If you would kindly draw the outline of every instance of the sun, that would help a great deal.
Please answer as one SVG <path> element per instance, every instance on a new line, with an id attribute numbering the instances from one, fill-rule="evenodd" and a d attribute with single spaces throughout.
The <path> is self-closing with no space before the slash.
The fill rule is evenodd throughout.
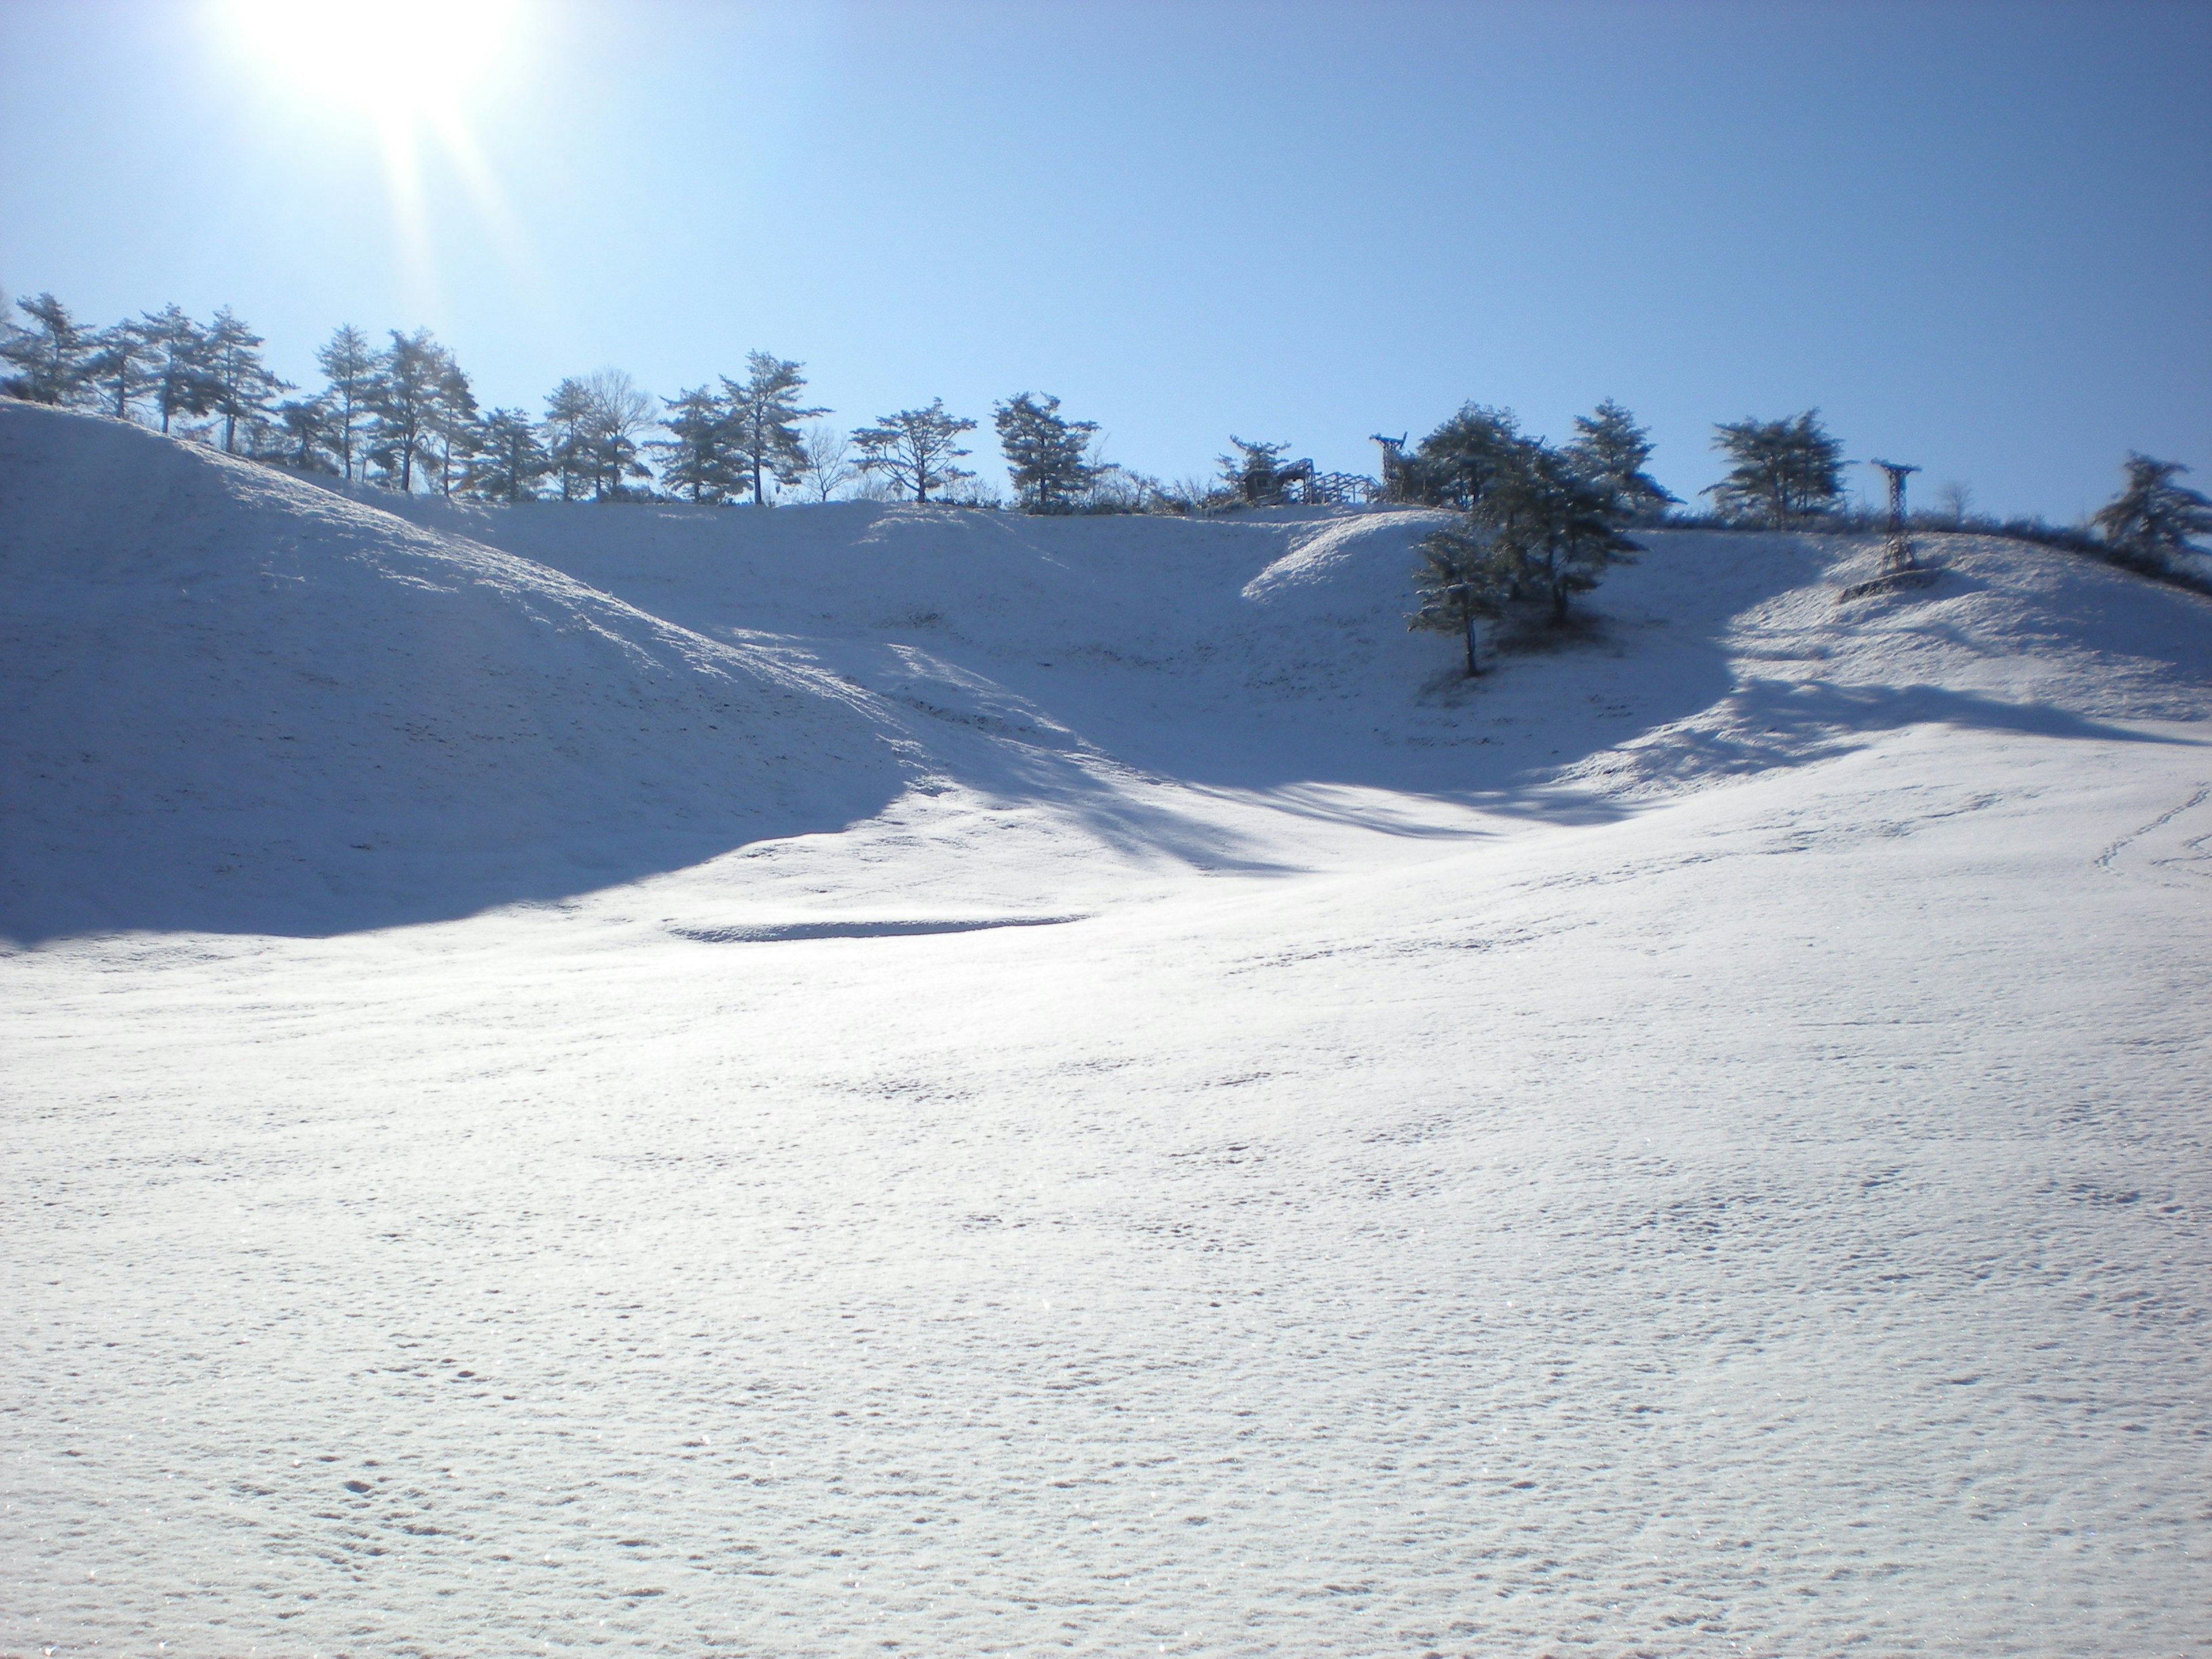
<path id="1" fill-rule="evenodd" d="M 223 8 L 231 27 L 265 66 L 296 92 L 352 106 L 385 123 L 452 113 L 467 93 L 515 42 L 516 0 L 228 0 Z"/>

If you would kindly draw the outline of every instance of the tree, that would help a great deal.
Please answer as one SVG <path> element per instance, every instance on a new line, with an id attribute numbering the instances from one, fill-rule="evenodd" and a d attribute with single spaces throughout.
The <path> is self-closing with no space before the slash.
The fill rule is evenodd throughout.
<path id="1" fill-rule="evenodd" d="M 2212 533 L 2212 502 L 2202 493 L 2176 482 L 2180 475 L 2191 470 L 2180 463 L 2159 460 L 2132 451 L 2124 465 L 2126 485 L 2092 520 L 2110 546 L 2132 560 L 2160 567 L 2177 556 L 2203 551 L 2193 546 L 2191 538 Z"/>
<path id="2" fill-rule="evenodd" d="M 817 502 L 827 503 L 854 475 L 850 461 L 851 443 L 844 434 L 824 423 L 805 434 L 802 444 L 802 478 Z"/>
<path id="3" fill-rule="evenodd" d="M 852 442 L 862 453 L 859 465 L 862 472 L 884 474 L 896 489 L 911 491 L 916 502 L 927 504 L 929 490 L 973 475 L 950 464 L 971 452 L 957 446 L 957 439 L 977 426 L 973 420 L 951 416 L 944 410 L 940 398 L 926 409 L 900 410 L 852 434 Z"/>
<path id="4" fill-rule="evenodd" d="M 569 440 L 592 484 L 595 501 L 619 500 L 629 494 L 625 480 L 651 477 L 650 470 L 640 460 L 638 435 L 652 423 L 652 399 L 622 370 L 608 368 L 580 380 L 563 381 L 556 396 L 567 390 L 575 410 L 569 422 Z"/>
<path id="5" fill-rule="evenodd" d="M 145 313 L 137 326 L 148 348 L 150 371 L 149 382 L 161 419 L 160 429 L 167 434 L 175 416 L 205 415 L 214 405 L 215 385 L 208 372 L 206 332 L 173 302 L 157 313 Z"/>
<path id="6" fill-rule="evenodd" d="M 1591 416 L 1576 417 L 1577 438 L 1565 447 L 1565 454 L 1578 473 L 1612 500 L 1615 518 L 1625 523 L 1657 515 L 1680 500 L 1650 477 L 1644 467 L 1653 449 L 1647 430 L 1638 426 L 1629 411 L 1610 398 L 1600 404 Z"/>
<path id="7" fill-rule="evenodd" d="M 1401 460 L 1399 482 L 1404 499 L 1433 506 L 1454 506 L 1469 511 L 1478 504 L 1493 476 L 1510 464 L 1517 445 L 1522 442 L 1512 411 L 1469 403 L 1422 440 L 1413 453 Z"/>
<path id="8" fill-rule="evenodd" d="M 390 347 L 375 354 L 365 389 L 364 405 L 371 419 L 367 455 L 384 475 L 385 483 L 404 493 L 412 492 L 416 464 L 428 438 L 453 362 L 450 353 L 434 340 L 428 328 L 419 328 L 410 336 L 390 330 Z"/>
<path id="9" fill-rule="evenodd" d="M 796 423 L 832 412 L 827 409 L 799 407 L 798 397 L 806 383 L 799 362 L 781 360 L 766 352 L 754 351 L 748 355 L 748 378 L 741 383 L 723 376 L 730 447 L 736 463 L 750 472 L 754 505 L 765 507 L 764 478 L 769 476 L 786 485 L 797 483 L 805 466 L 803 441 Z"/>
<path id="10" fill-rule="evenodd" d="M 257 453 L 296 471 L 335 476 L 339 471 L 337 453 L 337 422 L 331 406 L 319 397 L 287 401 L 276 409 L 274 425 L 283 438 Z"/>
<path id="11" fill-rule="evenodd" d="M 463 489 L 480 498 L 513 502 L 537 497 L 538 483 L 556 469 L 534 423 L 525 410 L 495 407 L 485 413 L 479 422 L 465 470 Z"/>
<path id="12" fill-rule="evenodd" d="M 265 368 L 258 352 L 264 341 L 225 307 L 217 311 L 205 336 L 206 366 L 211 387 L 210 407 L 222 419 L 225 452 L 235 453 L 237 428 L 242 419 L 252 424 L 265 420 L 275 393 L 293 388 Z"/>
<path id="13" fill-rule="evenodd" d="M 1724 515 L 1778 526 L 1833 510 L 1841 495 L 1842 443 L 1824 431 L 1817 408 L 1792 417 L 1765 422 L 1755 418 L 1717 425 L 1714 447 L 1723 452 L 1733 464 L 1726 477 L 1707 489 Z"/>
<path id="14" fill-rule="evenodd" d="M 562 380 L 548 397 L 545 422 L 546 448 L 555 472 L 558 475 L 561 500 L 574 501 L 583 482 L 592 477 L 592 465 L 588 432 L 592 410 L 590 396 L 581 380 L 572 377 Z"/>
<path id="15" fill-rule="evenodd" d="M 660 454 L 660 477 L 671 490 L 688 494 L 694 502 L 724 502 L 738 484 L 737 469 L 729 439 L 729 410 L 720 397 L 705 386 L 680 392 L 677 398 L 665 401 L 667 412 L 661 422 L 671 437 L 649 442 L 646 447 Z"/>
<path id="16" fill-rule="evenodd" d="M 1572 462 L 1540 441 L 1523 439 L 1508 454 L 1469 515 L 1472 532 L 1490 549 L 1490 556 L 1506 574 L 1516 596 L 1531 595 L 1547 600 L 1552 626 L 1565 624 L 1571 595 L 1595 588 L 1607 565 L 1630 562 L 1640 547 L 1620 532 L 1612 495 L 1580 475 Z"/>
<path id="17" fill-rule="evenodd" d="M 99 406 L 117 419 L 131 418 L 131 404 L 153 384 L 149 368 L 154 352 L 140 325 L 126 319 L 94 335 L 91 350 L 85 362 L 87 386 L 97 392 Z"/>
<path id="18" fill-rule="evenodd" d="M 425 424 L 426 465 L 434 465 L 438 492 L 450 499 L 458 477 L 462 471 L 476 442 L 477 404 L 468 377 L 448 354 L 440 371 Z"/>
<path id="19" fill-rule="evenodd" d="M 356 430 L 375 375 L 376 355 L 366 335 L 353 325 L 341 325 L 317 353 L 317 362 L 328 383 L 327 398 L 336 425 L 336 446 L 346 481 L 353 481 Z"/>
<path id="20" fill-rule="evenodd" d="M 1487 539 L 1463 523 L 1443 526 L 1426 535 L 1418 547 L 1422 558 L 1414 577 L 1418 609 L 1407 619 L 1410 629 L 1455 634 L 1463 638 L 1467 678 L 1478 675 L 1477 627 L 1480 620 L 1502 616 L 1511 586 L 1511 572 L 1495 555 Z"/>
<path id="21" fill-rule="evenodd" d="M 31 327 L 13 326 L 0 339 L 0 356 L 18 371 L 0 386 L 9 396 L 55 405 L 70 401 L 87 380 L 87 360 L 93 349 L 93 337 L 76 322 L 65 306 L 48 291 L 15 301 L 15 307 L 31 319 Z"/>
<path id="22" fill-rule="evenodd" d="M 1044 514 L 1072 512 L 1078 499 L 1097 481 L 1101 469 L 1088 459 L 1089 446 L 1097 429 L 1095 422 L 1070 422 L 1059 416 L 1060 398 L 1048 395 L 1039 401 L 1026 391 L 994 407 L 994 422 L 1019 503 L 1024 512 Z"/>

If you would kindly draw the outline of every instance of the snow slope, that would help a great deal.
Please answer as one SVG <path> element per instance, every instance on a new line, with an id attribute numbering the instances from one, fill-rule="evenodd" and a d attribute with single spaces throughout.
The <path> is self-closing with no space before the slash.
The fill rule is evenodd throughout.
<path id="1" fill-rule="evenodd" d="M 434 904 L 291 908 L 157 862 L 119 933 L 82 902 L 1 960 L 8 1133 L 0 1653 L 2194 1654 L 2206 1631 L 2207 939 L 2212 939 L 2212 603 L 2004 542 L 1931 539 L 1932 588 L 1838 605 L 1876 555 L 1850 539 L 1669 533 L 1598 592 L 1587 631 L 1508 653 L 1475 685 L 1399 621 L 1418 514 L 1285 514 L 1224 522 L 1040 521 L 864 507 L 782 512 L 404 507 L 413 524 L 95 422 L 25 410 L 0 436 L 99 484 L 40 535 L 99 556 L 96 514 L 234 544 L 233 514 L 312 549 L 301 573 L 444 571 L 434 603 L 472 617 L 559 602 L 652 657 L 684 696 L 749 698 L 734 777 L 820 811 L 775 825 L 698 783 L 703 852 L 623 850 L 663 817 L 635 781 L 687 777 L 696 732 L 614 717 L 635 657 L 553 629 L 471 635 L 549 725 L 583 710 L 603 872 L 571 859 L 529 894 L 504 893 L 454 817 Z M 333 605 L 286 647 L 349 684 L 384 638 L 447 613 L 351 575 L 382 621 Z M 251 811 L 209 771 L 209 804 L 262 825 L 351 811 L 316 763 L 283 768 Z M 98 590 L 24 561 L 9 495 L 6 571 L 93 652 Z M 237 755 L 248 698 L 202 684 L 170 730 Z M 64 827 L 107 798 L 10 771 L 8 814 Z M 280 616 L 234 580 L 204 625 L 246 657 Z M 125 860 L 191 817 L 118 812 L 100 855 Z M 186 676 L 197 663 L 143 599 L 131 624 Z M 395 741 L 386 767 L 471 787 Z"/>

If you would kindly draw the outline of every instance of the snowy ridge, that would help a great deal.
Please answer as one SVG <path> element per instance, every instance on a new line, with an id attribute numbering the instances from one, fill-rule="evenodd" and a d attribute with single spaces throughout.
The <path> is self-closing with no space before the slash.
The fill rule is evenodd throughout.
<path id="1" fill-rule="evenodd" d="M 2039 548 L 1929 537 L 1939 580 L 1907 595 L 1838 604 L 1878 553 L 1863 539 L 1662 532 L 1589 599 L 1587 627 L 1502 652 L 1479 683 L 1401 620 L 1418 514 L 1050 521 L 862 506 L 791 511 L 398 507 L 409 520 L 100 422 L 0 407 L 0 569 L 30 617 L 5 659 L 11 922 L 33 945 L 0 955 L 8 1328 L 0 1351 L 0 1652 L 306 1653 L 1406 1655 L 2191 1654 L 2201 1647 L 2212 1196 L 2212 602 Z M 417 881 L 333 903 L 291 876 L 227 888 L 167 845 L 274 847 L 395 800 Z M 362 768 L 299 747 L 376 758 L 404 783 L 346 793 Z M 63 769 L 77 709 L 113 756 Z"/>

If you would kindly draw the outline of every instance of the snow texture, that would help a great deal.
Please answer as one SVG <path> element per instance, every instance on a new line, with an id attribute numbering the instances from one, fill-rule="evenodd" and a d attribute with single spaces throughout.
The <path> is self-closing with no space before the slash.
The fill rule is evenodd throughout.
<path id="1" fill-rule="evenodd" d="M 1214 522 L 887 508 L 473 507 L 327 490 L 94 418 L 0 404 L 0 752 L 7 1326 L 0 1360 L 0 1653 L 156 1654 L 2178 1655 L 2203 1651 L 2207 1623 L 2208 948 L 2212 926 L 2212 602 L 2044 548 L 1929 536 L 1930 587 L 1838 603 L 1881 557 L 1866 538 L 1666 532 L 1587 601 L 1570 635 L 1510 641 L 1481 681 L 1456 678 L 1457 642 L 1404 631 L 1417 513 L 1278 511 Z"/>

